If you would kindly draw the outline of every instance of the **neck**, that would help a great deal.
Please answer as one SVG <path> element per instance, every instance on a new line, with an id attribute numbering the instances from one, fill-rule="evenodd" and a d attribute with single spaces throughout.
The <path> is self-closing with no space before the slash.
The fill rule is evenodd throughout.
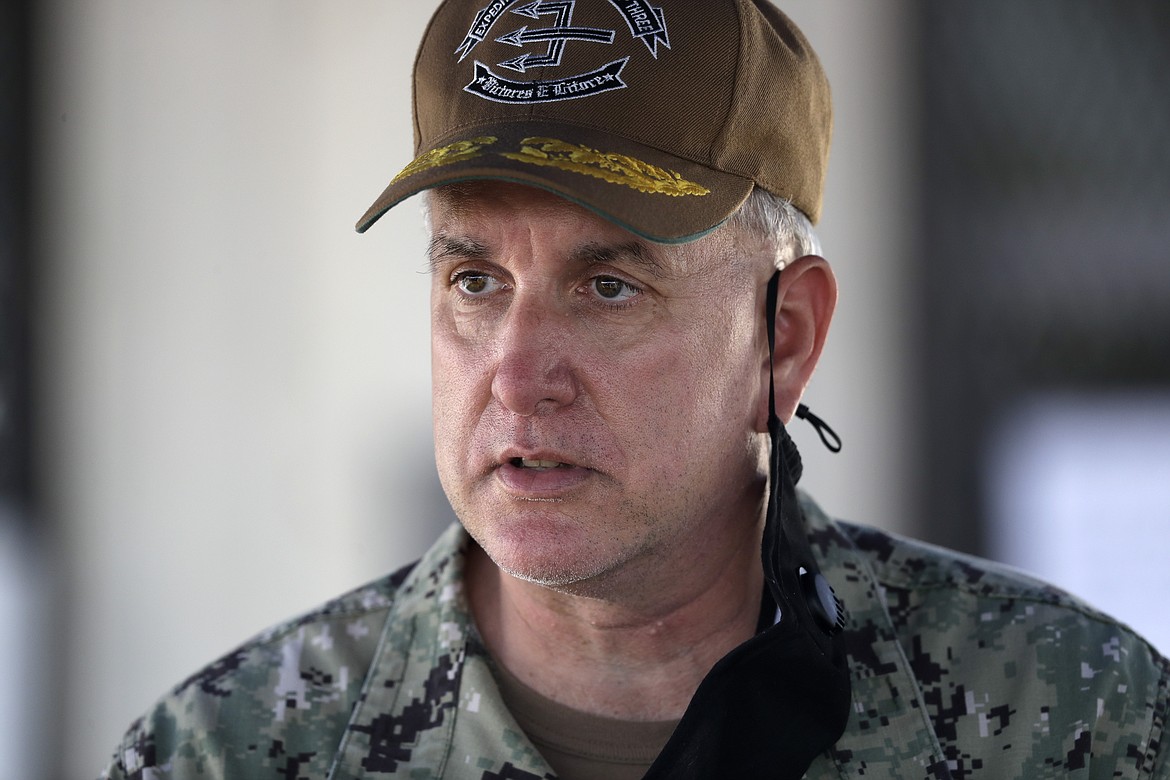
<path id="1" fill-rule="evenodd" d="M 522 682 L 548 698 L 580 711 L 625 720 L 668 720 L 680 717 L 702 678 L 721 657 L 755 633 L 764 581 L 759 561 L 760 529 L 754 528 L 728 549 L 667 569 L 662 577 L 625 577 L 638 585 L 591 587 L 588 591 L 550 588 L 518 579 L 500 570 L 478 546 L 473 545 L 467 561 L 468 594 L 477 625 L 493 657 Z"/>

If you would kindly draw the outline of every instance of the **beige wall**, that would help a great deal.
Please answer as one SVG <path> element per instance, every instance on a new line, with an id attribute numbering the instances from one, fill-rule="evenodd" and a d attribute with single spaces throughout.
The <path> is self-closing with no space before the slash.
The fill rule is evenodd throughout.
<path id="1" fill-rule="evenodd" d="M 400 208 L 363 237 L 351 225 L 410 154 L 408 68 L 430 4 L 403 0 L 320 3 L 261 0 L 246 3 L 58 0 L 44 5 L 44 91 L 39 116 L 46 171 L 40 239 L 46 262 L 41 385 L 48 512 L 57 527 L 67 606 L 65 706 L 51 742 L 65 748 L 63 777 L 94 775 L 125 726 L 167 687 L 261 628 L 411 559 L 446 518 L 426 518 L 436 490 L 430 449 L 424 244 L 416 207 Z M 846 439 L 846 451 L 830 460 L 807 427 L 795 428 L 808 462 L 807 483 L 832 512 L 903 529 L 906 459 L 899 436 L 906 406 L 899 264 L 906 255 L 906 42 L 902 5 L 801 0 L 787 5 L 819 49 L 835 89 L 837 129 L 822 236 L 842 281 L 842 309 L 809 401 Z"/>

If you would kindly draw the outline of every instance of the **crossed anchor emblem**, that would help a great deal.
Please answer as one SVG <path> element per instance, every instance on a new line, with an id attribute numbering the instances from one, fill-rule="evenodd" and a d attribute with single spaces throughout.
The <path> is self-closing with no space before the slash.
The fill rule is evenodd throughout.
<path id="1" fill-rule="evenodd" d="M 543 15 L 556 16 L 553 27 L 528 30 L 527 25 L 495 39 L 500 42 L 519 47 L 535 42 L 548 41 L 548 48 L 544 55 L 536 56 L 526 53 L 497 64 L 501 67 L 523 73 L 528 68 L 548 65 L 559 66 L 566 42 L 570 40 L 588 41 L 612 44 L 615 36 L 614 30 L 570 26 L 575 0 L 536 0 L 523 6 L 512 9 L 512 13 L 536 19 Z"/>

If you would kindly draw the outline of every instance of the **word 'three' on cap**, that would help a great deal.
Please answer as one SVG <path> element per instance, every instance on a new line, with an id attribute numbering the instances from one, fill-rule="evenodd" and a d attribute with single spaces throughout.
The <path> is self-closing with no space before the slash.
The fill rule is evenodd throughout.
<path id="1" fill-rule="evenodd" d="M 819 219 L 832 123 L 828 83 L 814 51 L 799 29 L 767 0 L 445 0 L 431 19 L 415 61 L 413 82 L 415 159 L 400 172 L 356 224 L 361 233 L 396 203 L 423 190 L 460 181 L 495 178 L 540 187 L 585 206 L 634 233 L 657 242 L 684 242 L 704 235 L 732 215 L 756 185 L 791 202 L 815 223 Z"/>

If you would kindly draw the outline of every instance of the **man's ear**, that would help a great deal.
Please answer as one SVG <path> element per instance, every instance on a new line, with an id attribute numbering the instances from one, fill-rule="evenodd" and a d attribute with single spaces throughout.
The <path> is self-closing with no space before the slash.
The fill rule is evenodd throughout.
<path id="1" fill-rule="evenodd" d="M 819 359 L 837 301 L 837 282 L 828 262 L 820 256 L 808 255 L 793 261 L 780 272 L 775 329 L 775 347 L 772 355 L 776 410 L 779 419 L 786 424 L 791 420 Z M 757 431 L 767 431 L 768 407 L 768 363 L 765 357 L 761 371 L 762 391 L 759 395 L 761 406 L 757 415 Z"/>

